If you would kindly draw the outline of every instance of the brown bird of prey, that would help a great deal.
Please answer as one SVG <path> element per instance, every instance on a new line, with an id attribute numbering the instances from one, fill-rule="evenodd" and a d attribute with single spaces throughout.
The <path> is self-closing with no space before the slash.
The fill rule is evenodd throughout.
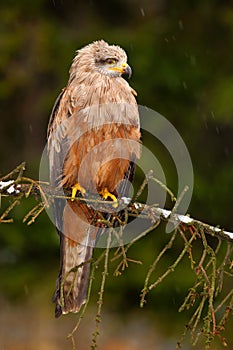
<path id="1" fill-rule="evenodd" d="M 94 218 L 96 211 L 91 205 L 77 198 L 95 195 L 102 200 L 106 199 L 114 202 L 112 207 L 117 208 L 117 200 L 128 195 L 130 182 L 132 181 L 136 160 L 140 155 L 140 132 L 138 108 L 135 97 L 136 93 L 122 76 L 126 75 L 131 76 L 131 69 L 127 62 L 127 56 L 124 50 L 118 46 L 111 45 L 100 39 L 78 50 L 70 69 L 70 75 L 67 86 L 63 89 L 56 101 L 51 114 L 48 129 L 48 147 L 51 185 L 56 189 L 71 189 L 71 196 L 67 200 L 55 198 L 53 203 L 54 221 L 60 237 L 60 270 L 53 299 L 56 304 L 55 317 L 71 312 L 78 312 L 86 301 L 89 279 L 90 265 L 93 249 L 103 229 L 94 224 Z"/>

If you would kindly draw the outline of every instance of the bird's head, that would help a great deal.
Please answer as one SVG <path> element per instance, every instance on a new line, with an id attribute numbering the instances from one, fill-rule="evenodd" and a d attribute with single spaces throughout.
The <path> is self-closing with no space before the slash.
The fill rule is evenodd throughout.
<path id="1" fill-rule="evenodd" d="M 96 66 L 99 72 L 103 74 L 107 75 L 111 77 L 117 77 L 122 75 L 123 74 L 127 76 L 130 78 L 132 74 L 132 72 L 131 67 L 127 64 L 126 60 L 122 59 L 123 58 L 116 56 L 118 55 L 113 55 L 109 54 L 107 58 L 103 57 L 98 61 L 96 61 Z"/>
<path id="2" fill-rule="evenodd" d="M 118 46 L 110 45 L 105 42 L 103 40 L 93 43 L 95 62 L 96 69 L 101 73 L 107 75 L 111 77 L 118 77 L 122 75 L 122 74 L 126 75 L 130 78 L 132 73 L 131 69 L 127 62 L 127 56 L 124 50 Z"/>
<path id="3" fill-rule="evenodd" d="M 85 71 L 88 72 L 98 71 L 100 73 L 110 77 L 120 77 L 121 75 L 125 75 L 131 78 L 132 71 L 130 67 L 127 62 L 127 56 L 125 52 L 121 47 L 114 45 L 110 45 L 104 41 L 100 40 L 86 46 L 79 50 L 74 62 L 75 65 L 76 58 L 79 66 L 85 67 Z"/>

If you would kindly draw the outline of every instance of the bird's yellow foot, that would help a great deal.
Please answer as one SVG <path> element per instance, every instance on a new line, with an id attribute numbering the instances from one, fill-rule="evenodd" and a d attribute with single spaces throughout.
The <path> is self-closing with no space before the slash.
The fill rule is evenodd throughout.
<path id="1" fill-rule="evenodd" d="M 79 183 L 76 183 L 72 188 L 71 201 L 75 201 L 74 200 L 76 196 L 76 194 L 79 190 L 83 196 L 84 194 L 85 196 L 86 191 Z"/>
<path id="2" fill-rule="evenodd" d="M 116 202 L 113 204 L 114 205 L 112 206 L 116 208 L 118 205 L 116 196 L 109 192 L 107 188 L 105 188 L 101 190 L 100 195 L 102 195 L 103 200 L 104 199 L 110 198 L 114 201 L 112 202 Z"/>

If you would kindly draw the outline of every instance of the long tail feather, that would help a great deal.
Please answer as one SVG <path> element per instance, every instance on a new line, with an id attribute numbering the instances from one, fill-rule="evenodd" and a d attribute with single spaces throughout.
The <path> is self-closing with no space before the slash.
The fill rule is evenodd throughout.
<path id="1" fill-rule="evenodd" d="M 56 289 L 52 300 L 56 303 L 55 316 L 58 317 L 62 314 L 66 314 L 70 312 L 77 313 L 85 302 L 89 283 L 90 266 L 95 238 L 96 228 L 87 223 L 86 217 L 84 220 L 82 209 L 77 207 L 75 211 L 67 204 L 64 210 L 63 216 L 64 224 L 64 232 L 59 232 L 60 236 L 60 256 L 61 261 L 60 272 L 57 280 Z"/>

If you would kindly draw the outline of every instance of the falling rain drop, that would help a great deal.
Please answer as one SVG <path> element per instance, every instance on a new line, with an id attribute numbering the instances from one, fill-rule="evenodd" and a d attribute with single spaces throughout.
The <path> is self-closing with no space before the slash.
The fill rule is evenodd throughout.
<path id="1" fill-rule="evenodd" d="M 140 8 L 141 15 L 144 17 L 145 17 L 145 13 L 143 8 Z"/>
<path id="2" fill-rule="evenodd" d="M 184 30 L 184 28 L 183 21 L 181 20 L 179 20 L 178 23 L 180 30 Z"/>

